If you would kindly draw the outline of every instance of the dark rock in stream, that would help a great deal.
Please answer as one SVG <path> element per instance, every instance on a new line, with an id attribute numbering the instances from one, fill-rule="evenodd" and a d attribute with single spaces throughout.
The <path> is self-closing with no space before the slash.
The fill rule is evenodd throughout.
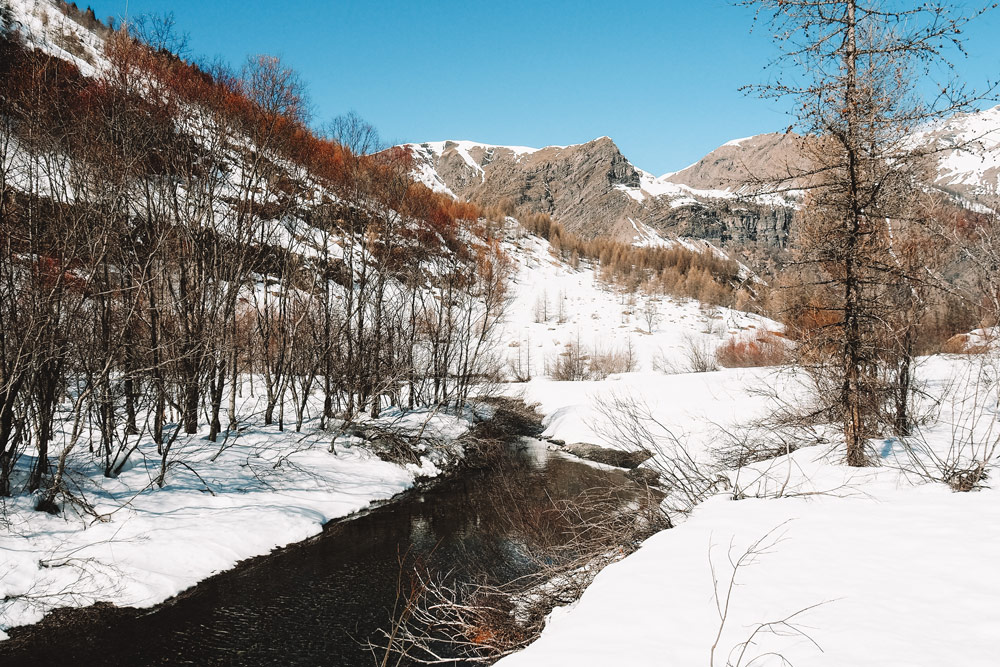
<path id="1" fill-rule="evenodd" d="M 581 442 L 566 445 L 563 450 L 578 457 L 596 462 L 621 468 L 634 469 L 654 455 L 646 449 L 634 451 L 627 451 L 602 447 L 594 444 Z"/>
<path id="2" fill-rule="evenodd" d="M 626 476 L 637 483 L 651 486 L 656 485 L 660 482 L 660 473 L 654 469 L 638 467 L 627 471 Z"/>

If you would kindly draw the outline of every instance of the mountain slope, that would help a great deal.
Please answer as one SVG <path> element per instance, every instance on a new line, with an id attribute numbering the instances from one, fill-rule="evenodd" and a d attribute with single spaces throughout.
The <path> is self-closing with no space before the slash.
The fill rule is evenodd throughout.
<path id="1" fill-rule="evenodd" d="M 734 192 L 699 188 L 654 176 L 634 166 L 607 136 L 583 144 L 540 148 L 498 146 L 467 141 L 446 141 L 404 145 L 414 158 L 414 175 L 433 189 L 488 206 L 509 203 L 536 213 L 547 213 L 571 231 L 586 238 L 609 236 L 628 241 L 646 241 L 649 229 L 662 236 L 692 236 L 718 242 L 758 242 L 770 245 L 784 245 L 792 211 L 783 207 L 771 208 L 738 201 Z"/>
<path id="2" fill-rule="evenodd" d="M 957 114 L 911 136 L 909 141 L 913 146 L 931 151 L 931 165 L 936 174 L 932 184 L 972 202 L 996 195 L 1000 186 L 1000 106 L 973 113 Z M 770 133 L 727 142 L 694 164 L 678 172 L 663 177 L 666 181 L 694 188 L 741 192 L 747 189 L 746 182 L 757 180 L 767 182 L 789 177 L 807 170 L 809 164 L 802 154 L 804 138 L 793 133 Z M 791 188 L 802 184 L 793 178 Z"/>
<path id="3" fill-rule="evenodd" d="M 804 184 L 793 175 L 809 170 L 803 147 L 804 137 L 790 132 L 757 135 L 727 142 L 697 162 L 681 170 L 656 177 L 633 165 L 608 136 L 578 145 L 537 148 L 492 145 L 468 141 L 444 141 L 405 145 L 415 159 L 415 176 L 435 190 L 487 205 L 510 203 L 531 211 L 549 214 L 569 230 L 587 238 L 606 235 L 631 242 L 643 242 L 645 228 L 661 236 L 693 236 L 718 243 L 757 244 L 780 247 L 786 244 L 797 199 L 794 191 L 786 195 L 754 195 L 755 186 L 788 179 L 781 188 L 799 188 Z M 972 207 L 1000 191 L 1000 106 L 975 113 L 959 114 L 912 136 L 913 144 L 935 149 L 933 166 L 938 174 L 933 184 Z"/>
<path id="4" fill-rule="evenodd" d="M 955 115 L 914 136 L 916 142 L 933 147 L 940 152 L 933 156 L 937 174 L 935 185 L 943 189 L 954 192 L 974 201 L 997 196 L 1000 191 L 1000 105 L 974 113 Z"/>
<path id="5" fill-rule="evenodd" d="M 747 184 L 757 181 L 772 182 L 786 178 L 807 168 L 806 162 L 802 155 L 802 137 L 790 132 L 762 134 L 730 141 L 717 148 L 700 160 L 686 168 L 662 177 L 669 182 L 705 190 L 717 190 L 729 193 L 744 193 L 752 190 L 752 185 Z"/>

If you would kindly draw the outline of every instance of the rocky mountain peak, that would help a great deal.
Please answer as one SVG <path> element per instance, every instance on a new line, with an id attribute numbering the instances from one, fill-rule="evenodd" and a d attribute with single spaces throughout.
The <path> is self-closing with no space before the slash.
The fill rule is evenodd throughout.
<path id="1" fill-rule="evenodd" d="M 781 247 L 788 239 L 796 198 L 759 194 L 778 181 L 784 191 L 805 186 L 795 175 L 809 172 L 807 144 L 811 139 L 791 132 L 762 134 L 726 142 L 689 167 L 658 178 L 634 166 L 609 137 L 601 137 L 579 145 L 536 148 L 491 145 L 467 141 L 449 141 L 407 145 L 416 158 L 416 176 L 436 190 L 488 205 L 509 202 L 529 211 L 547 213 L 571 231 L 588 238 L 607 235 L 638 243 L 648 243 L 651 236 L 694 236 L 718 243 L 753 243 Z M 960 114 L 914 135 L 912 141 L 937 147 L 937 187 L 974 203 L 977 197 L 1000 192 L 1000 107 L 969 114 Z"/>
<path id="2" fill-rule="evenodd" d="M 415 175 L 433 189 L 488 205 L 510 202 L 532 212 L 549 214 L 569 230 L 586 238 L 609 236 L 636 243 L 665 243 L 664 238 L 675 236 L 695 236 L 719 242 L 730 240 L 783 244 L 788 224 L 785 213 L 762 220 L 760 212 L 746 207 L 720 218 L 710 196 L 684 184 L 657 178 L 633 165 L 610 137 L 603 136 L 583 144 L 538 148 L 493 145 L 467 141 L 448 141 L 406 145 L 415 158 Z"/>

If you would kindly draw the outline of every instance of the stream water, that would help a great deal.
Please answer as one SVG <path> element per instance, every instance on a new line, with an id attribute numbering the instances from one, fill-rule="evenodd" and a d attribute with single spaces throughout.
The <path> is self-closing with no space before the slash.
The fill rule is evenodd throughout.
<path id="1" fill-rule="evenodd" d="M 512 510 L 524 511 L 526 506 L 551 507 L 553 500 L 573 497 L 582 491 L 623 481 L 620 471 L 600 469 L 546 449 L 545 443 L 525 438 L 512 446 L 501 464 L 480 470 L 472 470 L 422 492 L 412 492 L 363 514 L 329 524 L 321 535 L 308 541 L 244 563 L 236 569 L 212 577 L 177 598 L 151 610 L 109 610 L 107 614 L 82 615 L 39 632 L 0 643 L 0 665 L 211 665 L 331 665 L 352 667 L 377 664 L 366 642 L 389 623 L 397 592 L 401 558 L 409 564 L 415 556 L 436 572 L 451 572 L 459 579 L 473 569 L 501 578 L 519 575 L 525 569 L 504 516 Z M 520 490 L 516 496 L 496 492 L 500 488 Z"/>

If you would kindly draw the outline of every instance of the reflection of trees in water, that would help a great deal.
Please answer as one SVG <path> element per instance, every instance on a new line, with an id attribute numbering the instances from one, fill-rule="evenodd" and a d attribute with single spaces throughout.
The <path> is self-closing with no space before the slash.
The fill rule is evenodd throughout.
<path id="1" fill-rule="evenodd" d="M 380 645 L 386 664 L 395 664 L 395 657 L 405 656 L 418 662 L 433 662 L 452 657 L 467 662 L 491 662 L 526 645 L 541 631 L 545 618 L 553 607 L 574 601 L 604 566 L 632 552 L 645 538 L 668 524 L 659 507 L 662 496 L 629 480 L 621 471 L 607 471 L 555 456 L 542 469 L 515 461 L 496 467 L 468 497 L 469 510 L 464 517 L 475 526 L 454 543 L 460 558 L 443 558 L 453 569 L 443 570 L 420 563 L 411 570 L 406 593 L 399 598 L 391 626 Z"/>

